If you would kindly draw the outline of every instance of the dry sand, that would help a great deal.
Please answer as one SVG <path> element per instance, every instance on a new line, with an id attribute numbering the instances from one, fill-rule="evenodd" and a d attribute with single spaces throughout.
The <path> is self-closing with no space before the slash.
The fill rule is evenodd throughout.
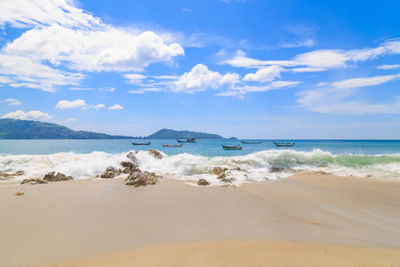
<path id="1" fill-rule="evenodd" d="M 322 174 L 304 173 L 285 179 L 260 183 L 248 183 L 238 187 L 196 187 L 172 180 L 165 180 L 154 186 L 135 188 L 124 185 L 122 179 L 102 179 L 61 182 L 42 185 L 30 185 L 0 184 L 0 266 L 37 266 L 57 264 L 61 266 L 185 266 L 189 265 L 198 266 L 274 266 L 278 265 L 291 266 L 378 266 L 400 266 L 400 183 L 367 178 L 337 177 Z M 14 196 L 15 191 L 25 191 L 24 196 Z"/>

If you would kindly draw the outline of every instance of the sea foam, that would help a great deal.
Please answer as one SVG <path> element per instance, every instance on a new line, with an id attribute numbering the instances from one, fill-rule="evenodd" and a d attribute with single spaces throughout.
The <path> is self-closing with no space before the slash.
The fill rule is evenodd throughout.
<path id="1" fill-rule="evenodd" d="M 350 175 L 362 177 L 369 175 L 395 178 L 400 177 L 400 154 L 362 155 L 354 155 L 346 154 L 334 155 L 329 152 L 318 150 L 307 152 L 297 151 L 289 149 L 281 150 L 272 149 L 241 156 L 225 156 L 209 157 L 184 153 L 173 155 L 162 153 L 163 159 L 156 159 L 146 151 L 139 151 L 135 154 L 141 170 L 154 172 L 161 175 L 167 175 L 183 180 L 197 180 L 201 178 L 205 178 L 215 185 L 222 184 L 215 175 L 210 174 L 213 167 L 226 167 L 228 176 L 233 179 L 233 184 L 238 185 L 248 181 L 262 181 L 287 177 L 301 171 L 321 171 L 337 175 Z M 118 153 L 94 152 L 83 154 L 69 152 L 44 155 L 0 155 L 0 171 L 10 173 L 20 170 L 24 170 L 25 174 L 14 179 L 39 178 L 51 171 L 61 172 L 77 179 L 84 179 L 93 178 L 100 174 L 109 166 L 120 168 L 120 162 L 128 160 L 125 155 L 129 152 Z"/>

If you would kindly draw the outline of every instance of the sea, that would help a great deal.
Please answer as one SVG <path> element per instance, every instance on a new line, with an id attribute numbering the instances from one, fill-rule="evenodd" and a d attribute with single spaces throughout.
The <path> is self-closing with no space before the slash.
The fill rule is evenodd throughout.
<path id="1" fill-rule="evenodd" d="M 175 178 L 188 181 L 196 181 L 201 178 L 207 179 L 213 185 L 221 185 L 223 182 L 210 173 L 214 167 L 228 168 L 227 174 L 231 179 L 234 186 L 250 181 L 263 181 L 288 177 L 299 172 L 308 171 L 321 172 L 343 176 L 371 177 L 375 179 L 389 179 L 400 180 L 400 140 L 394 140 L 246 140 L 250 141 L 262 141 L 262 144 L 243 144 L 238 140 L 211 140 L 199 139 L 197 143 L 186 143 L 181 147 L 163 147 L 162 144 L 177 144 L 176 140 L 167 139 L 163 140 L 134 140 L 124 139 L 122 140 L 0 140 L 0 172 L 13 173 L 20 170 L 24 171 L 24 175 L 0 181 L 21 180 L 27 178 L 41 178 L 45 174 L 51 171 L 61 172 L 77 179 L 91 179 L 102 173 L 109 166 L 120 168 L 120 161 L 127 161 L 126 155 L 131 151 L 135 151 L 140 169 Z M 272 142 L 286 142 L 291 141 L 296 144 L 292 147 L 277 148 Z M 147 151 L 151 148 L 159 150 L 163 155 L 163 159 L 156 159 Z M 242 150 L 223 150 L 221 145 L 233 146 L 241 144 Z M 132 142 L 151 142 L 150 146 L 133 146 Z"/>

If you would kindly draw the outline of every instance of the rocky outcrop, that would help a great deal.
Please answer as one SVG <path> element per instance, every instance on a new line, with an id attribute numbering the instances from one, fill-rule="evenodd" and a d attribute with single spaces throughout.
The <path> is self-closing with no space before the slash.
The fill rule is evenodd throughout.
<path id="1" fill-rule="evenodd" d="M 219 176 L 221 174 L 228 170 L 227 168 L 215 167 L 214 167 L 211 172 L 211 173 Z"/>
<path id="2" fill-rule="evenodd" d="M 210 184 L 207 180 L 203 179 L 199 179 L 198 181 L 198 185 L 200 185 L 205 186 Z"/>
<path id="3" fill-rule="evenodd" d="M 124 168 L 122 172 L 125 174 L 129 174 L 134 172 L 138 172 L 142 171 L 137 167 L 137 165 L 131 162 L 125 161 L 123 162 L 121 162 L 121 166 Z"/>
<path id="4" fill-rule="evenodd" d="M 47 184 L 48 182 L 44 180 L 35 178 L 27 178 L 29 179 L 24 179 L 21 183 L 21 184 L 25 184 L 28 183 L 33 185 L 36 184 Z"/>
<path id="5" fill-rule="evenodd" d="M 102 178 L 113 178 L 118 175 L 121 174 L 121 171 L 111 166 L 109 167 L 107 167 L 106 171 L 99 176 Z"/>
<path id="6" fill-rule="evenodd" d="M 57 172 L 53 171 L 51 172 L 50 172 L 43 177 L 43 180 L 49 182 L 54 182 L 63 181 L 72 180 L 74 179 L 70 176 L 67 176 L 64 174 Z"/>
<path id="7" fill-rule="evenodd" d="M 125 181 L 126 181 L 126 185 L 133 185 L 134 187 L 138 187 L 143 186 L 152 185 L 156 184 L 161 177 L 156 175 L 155 173 L 147 172 L 148 171 L 142 172 L 138 171 L 138 172 L 131 173 Z"/>
<path id="8" fill-rule="evenodd" d="M 149 151 L 148 151 L 150 155 L 151 155 L 155 158 L 158 159 L 162 159 L 163 157 L 162 155 L 158 150 L 154 149 L 149 149 Z"/>

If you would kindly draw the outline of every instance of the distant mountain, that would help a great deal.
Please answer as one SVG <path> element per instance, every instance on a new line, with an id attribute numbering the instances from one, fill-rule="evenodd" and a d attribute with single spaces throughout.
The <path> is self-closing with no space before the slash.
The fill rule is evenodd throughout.
<path id="1" fill-rule="evenodd" d="M 125 136 L 109 135 L 105 134 L 86 131 L 75 131 L 63 126 L 58 125 L 53 123 L 49 123 L 36 121 L 23 120 L 7 119 L 0 119 L 0 139 L 127 139 L 132 137 Z"/>
<path id="2" fill-rule="evenodd" d="M 223 139 L 223 137 L 219 135 L 198 132 L 186 131 L 178 131 L 170 129 L 163 129 L 154 133 L 147 137 L 147 138 L 152 139 L 184 139 L 188 138 L 207 139 Z"/>

